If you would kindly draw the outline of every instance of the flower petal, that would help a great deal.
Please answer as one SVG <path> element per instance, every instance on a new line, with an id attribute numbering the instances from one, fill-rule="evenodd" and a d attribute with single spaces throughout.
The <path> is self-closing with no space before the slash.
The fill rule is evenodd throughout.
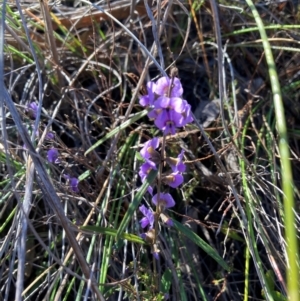
<path id="1" fill-rule="evenodd" d="M 150 159 L 152 155 L 156 154 L 155 153 L 155 150 L 158 148 L 159 144 L 159 138 L 156 138 L 156 137 L 146 142 L 140 152 L 141 156 L 145 159 Z"/>
<path id="2" fill-rule="evenodd" d="M 147 83 L 147 90 L 148 94 L 141 97 L 139 101 L 140 105 L 144 106 L 144 107 L 148 106 L 152 106 L 154 102 L 155 97 L 154 93 L 155 87 L 156 86 L 155 83 L 150 81 L 150 82 Z"/>
<path id="3" fill-rule="evenodd" d="M 170 208 L 174 206 L 175 206 L 175 202 L 171 195 L 168 193 L 160 193 L 160 196 L 158 201 L 158 196 L 157 194 L 153 196 L 152 201 L 153 204 L 157 206 L 159 203 L 159 205 L 164 207 L 165 208 Z"/>
<path id="4" fill-rule="evenodd" d="M 149 209 L 145 206 L 143 205 L 139 207 L 140 212 L 145 216 L 140 220 L 141 227 L 144 228 L 148 226 L 149 224 L 149 229 L 152 229 L 154 224 L 154 213 Z"/>
<path id="5" fill-rule="evenodd" d="M 173 80 L 173 84 L 171 79 L 167 77 L 162 77 L 156 82 L 156 86 L 154 90 L 154 92 L 158 95 L 162 96 L 179 97 L 183 94 L 183 89 L 179 79 L 175 77 Z M 170 88 L 171 83 L 172 83 L 172 87 L 170 95 L 168 95 Z"/>
<path id="6" fill-rule="evenodd" d="M 60 160 L 58 158 L 59 154 L 57 149 L 55 148 L 50 149 L 47 153 L 47 158 L 50 163 L 52 163 L 56 164 L 60 162 Z"/>

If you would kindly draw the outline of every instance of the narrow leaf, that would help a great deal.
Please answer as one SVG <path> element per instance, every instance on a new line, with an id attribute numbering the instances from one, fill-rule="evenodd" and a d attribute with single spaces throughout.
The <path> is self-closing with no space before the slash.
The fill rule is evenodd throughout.
<path id="1" fill-rule="evenodd" d="M 117 237 L 117 231 L 116 229 L 108 228 L 97 226 L 81 226 L 83 227 L 78 227 L 83 231 L 95 233 L 102 234 L 114 237 Z M 120 238 L 125 239 L 132 242 L 141 244 L 145 244 L 145 241 L 137 235 L 125 233 L 122 233 L 120 237 Z"/>
<path id="2" fill-rule="evenodd" d="M 187 227 L 178 222 L 174 220 L 173 219 L 174 224 L 174 228 L 175 228 L 185 236 L 191 240 L 196 244 L 210 256 L 220 265 L 225 269 L 230 272 L 230 268 L 220 255 L 217 253 L 218 252 L 203 240 L 196 234 Z"/>

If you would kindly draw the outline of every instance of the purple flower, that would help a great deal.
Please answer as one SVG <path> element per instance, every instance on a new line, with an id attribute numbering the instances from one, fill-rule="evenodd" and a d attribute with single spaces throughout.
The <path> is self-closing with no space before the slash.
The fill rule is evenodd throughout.
<path id="1" fill-rule="evenodd" d="M 159 252 L 154 252 L 152 253 L 155 259 L 158 260 L 159 260 Z"/>
<path id="2" fill-rule="evenodd" d="M 159 138 L 154 138 L 146 142 L 140 152 L 141 156 L 145 159 L 149 159 L 153 156 L 157 156 L 157 152 L 155 150 L 158 148 L 159 144 Z"/>
<path id="3" fill-rule="evenodd" d="M 163 206 L 165 208 L 170 208 L 174 206 L 175 206 L 175 202 L 171 195 L 168 193 L 160 193 L 159 197 L 159 201 L 158 199 L 158 195 L 157 194 L 153 196 L 152 201 L 153 204 L 157 206 L 158 205 Z"/>
<path id="4" fill-rule="evenodd" d="M 35 119 L 37 115 L 38 106 L 37 105 L 35 102 L 32 102 L 28 104 L 27 109 L 33 119 Z"/>
<path id="5" fill-rule="evenodd" d="M 170 166 L 173 172 L 181 172 L 181 173 L 185 171 L 186 167 L 183 161 L 184 150 L 182 150 L 180 154 L 179 154 L 177 158 L 167 157 L 166 160 L 167 162 Z"/>
<path id="6" fill-rule="evenodd" d="M 140 236 L 144 241 L 147 237 L 146 233 L 141 233 L 139 236 Z"/>
<path id="7" fill-rule="evenodd" d="M 164 183 L 165 183 L 171 187 L 174 188 L 176 188 L 183 183 L 183 177 L 180 173 L 176 172 L 177 173 L 173 173 L 163 178 Z"/>
<path id="8" fill-rule="evenodd" d="M 45 137 L 45 138 L 49 140 L 53 140 L 55 136 L 54 133 L 50 132 L 48 132 Z"/>
<path id="9" fill-rule="evenodd" d="M 147 85 L 147 90 L 148 94 L 141 97 L 139 101 L 140 105 L 144 107 L 148 106 L 152 106 L 154 101 L 155 96 L 154 94 L 155 86 L 156 86 L 154 82 L 148 82 Z"/>
<path id="10" fill-rule="evenodd" d="M 78 193 L 79 191 L 79 190 L 78 186 L 79 182 L 78 178 L 73 177 L 71 178 L 70 179 L 70 186 L 73 192 Z"/>
<path id="11" fill-rule="evenodd" d="M 71 178 L 70 180 L 70 184 L 73 191 L 75 192 L 79 192 L 78 186 L 79 180 L 76 178 Z"/>
<path id="12" fill-rule="evenodd" d="M 51 148 L 53 149 L 48 150 L 47 154 L 47 158 L 50 163 L 58 164 L 60 161 L 58 157 L 59 155 L 58 150 L 55 148 Z"/>
<path id="13" fill-rule="evenodd" d="M 176 132 L 177 125 L 176 124 L 176 116 L 172 116 L 174 115 L 174 111 L 172 110 L 162 110 L 160 114 L 155 120 L 154 122 L 157 127 L 164 132 L 165 135 L 172 134 L 170 135 L 174 135 Z M 178 116 L 179 118 L 181 117 L 179 116 Z"/>
<path id="14" fill-rule="evenodd" d="M 73 192 L 78 193 L 79 191 L 79 190 L 78 186 L 79 182 L 78 178 L 74 177 L 71 178 L 69 175 L 65 174 L 64 177 L 67 181 L 68 180 L 70 187 Z"/>
<path id="15" fill-rule="evenodd" d="M 141 177 L 141 181 L 144 182 L 146 178 L 153 168 L 155 170 L 157 169 L 155 163 L 152 161 L 148 160 L 140 167 L 139 176 Z"/>
<path id="16" fill-rule="evenodd" d="M 150 229 L 145 233 L 140 234 L 140 237 L 148 242 L 148 243 L 153 244 L 154 244 L 155 236 L 155 231 L 152 227 L 152 229 Z"/>
<path id="17" fill-rule="evenodd" d="M 153 196 L 153 187 L 152 186 L 148 186 L 147 191 L 151 194 L 149 195 Z"/>
<path id="18" fill-rule="evenodd" d="M 160 108 L 174 110 L 179 113 L 182 113 L 184 110 L 186 105 L 184 101 L 179 97 L 172 97 L 170 98 L 165 96 L 161 96 L 155 101 L 154 105 L 155 109 L 159 109 Z"/>
<path id="19" fill-rule="evenodd" d="M 141 167 L 140 166 L 139 175 L 143 184 L 148 175 L 151 171 L 152 169 L 156 170 L 157 168 L 154 162 L 149 160 L 147 160 Z M 153 194 L 153 188 L 150 186 L 148 186 L 147 190 L 152 196 Z"/>
<path id="20" fill-rule="evenodd" d="M 173 86 L 172 84 L 170 96 L 168 95 L 170 88 L 171 83 L 172 81 L 170 78 L 166 77 L 159 78 L 154 89 L 154 92 L 158 95 L 163 96 L 176 97 L 180 97 L 183 93 L 183 89 L 179 79 L 175 77 L 173 81 Z"/>
<path id="21" fill-rule="evenodd" d="M 191 107 L 187 102 L 186 100 L 183 100 L 184 108 L 182 112 L 181 110 L 181 114 L 183 118 L 183 119 L 181 123 L 181 126 L 184 126 L 189 123 L 193 122 L 193 118 L 191 112 Z"/>
<path id="22" fill-rule="evenodd" d="M 174 224 L 171 218 L 168 218 L 166 222 L 165 222 L 167 226 L 172 227 L 174 226 Z"/>
<path id="23" fill-rule="evenodd" d="M 159 108 L 158 109 L 154 109 L 148 113 L 148 117 L 152 120 L 156 120 L 157 117 L 162 113 L 163 109 Z"/>
<path id="24" fill-rule="evenodd" d="M 165 214 L 163 213 L 161 213 L 160 216 L 161 219 L 167 226 L 172 227 L 174 226 L 174 224 L 171 218 Z"/>
<path id="25" fill-rule="evenodd" d="M 152 229 L 154 224 L 154 213 L 149 209 L 143 205 L 139 208 L 140 212 L 145 216 L 140 220 L 141 227 L 144 228 L 148 226 L 149 224 L 149 229 Z"/>

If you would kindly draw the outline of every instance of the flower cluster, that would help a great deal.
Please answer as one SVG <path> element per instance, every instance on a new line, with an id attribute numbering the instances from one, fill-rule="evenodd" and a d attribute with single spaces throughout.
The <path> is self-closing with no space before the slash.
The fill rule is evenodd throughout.
<path id="1" fill-rule="evenodd" d="M 174 135 L 177 129 L 193 121 L 191 110 L 191 106 L 182 97 L 183 89 L 179 79 L 175 78 L 162 77 L 155 83 L 150 81 L 147 85 L 147 90 L 148 94 L 141 97 L 139 104 L 150 109 L 148 115 L 149 118 L 154 120 L 154 124 L 166 135 L 170 134 Z M 155 214 L 158 213 L 165 224 L 172 226 L 173 224 L 172 220 L 163 213 L 164 210 L 175 206 L 175 202 L 170 193 L 160 191 L 159 193 L 153 195 L 154 187 L 148 187 L 148 191 L 152 197 L 152 204 L 158 208 L 155 213 L 144 205 L 139 208 L 144 217 L 140 220 L 141 228 L 149 227 L 148 234 L 153 230 L 155 222 Z M 160 144 L 159 138 L 155 137 L 145 143 L 140 153 L 145 162 L 140 166 L 139 175 L 143 183 L 152 169 L 157 171 L 159 164 L 163 164 L 160 152 L 158 151 Z M 183 177 L 182 173 L 185 172 L 185 165 L 183 161 L 184 151 L 182 150 L 177 158 L 165 156 L 164 160 L 169 168 L 167 172 L 163 173 L 160 178 L 162 183 L 172 188 L 176 188 L 183 183 Z M 146 237 L 147 233 L 141 236 Z M 158 250 L 154 250 L 154 253 Z"/>
<path id="2" fill-rule="evenodd" d="M 170 134 L 174 135 L 176 132 L 176 128 L 182 127 L 189 123 L 193 121 L 191 114 L 191 107 L 186 100 L 182 99 L 183 89 L 179 79 L 177 78 L 172 78 L 162 77 L 155 83 L 150 81 L 147 85 L 147 90 L 148 94 L 140 98 L 140 104 L 145 107 L 150 107 L 153 109 L 149 112 L 148 117 L 154 120 L 155 125 L 161 130 L 162 130 L 165 135 Z"/>

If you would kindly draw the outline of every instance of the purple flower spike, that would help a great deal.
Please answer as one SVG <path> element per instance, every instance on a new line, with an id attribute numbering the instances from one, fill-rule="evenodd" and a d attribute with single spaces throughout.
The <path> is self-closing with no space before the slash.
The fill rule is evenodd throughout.
<path id="1" fill-rule="evenodd" d="M 165 177 L 163 180 L 166 184 L 173 188 L 176 188 L 183 183 L 183 177 L 180 173 L 176 172 L 178 173 L 173 173 Z"/>
<path id="2" fill-rule="evenodd" d="M 170 95 L 168 95 L 170 87 L 172 81 L 170 78 L 166 77 L 162 77 L 156 82 L 156 86 L 154 90 L 154 92 L 158 95 L 163 96 L 176 97 L 180 97 L 183 93 L 183 89 L 179 79 L 175 77 L 173 81 L 173 87 L 172 87 Z"/>
<path id="3" fill-rule="evenodd" d="M 50 149 L 47 153 L 47 158 L 50 163 L 57 164 L 60 162 L 59 157 L 58 159 L 59 154 L 57 149 L 55 148 Z"/>
<path id="4" fill-rule="evenodd" d="M 157 206 L 159 203 L 159 205 L 164 207 L 165 208 L 170 208 L 174 206 L 175 206 L 175 202 L 171 195 L 168 193 L 160 193 L 160 197 L 158 201 L 158 199 L 157 194 L 153 196 L 152 201 L 153 204 Z"/>
<path id="5" fill-rule="evenodd" d="M 147 85 L 147 90 L 148 94 L 141 97 L 139 101 L 140 105 L 144 107 L 151 106 L 153 105 L 155 96 L 154 94 L 155 86 L 156 86 L 154 82 L 148 82 Z"/>
<path id="6" fill-rule="evenodd" d="M 146 142 L 140 152 L 141 156 L 145 159 L 150 159 L 151 157 L 156 155 L 156 151 L 154 151 L 158 148 L 159 144 L 159 138 L 154 138 Z"/>
<path id="7" fill-rule="evenodd" d="M 140 221 L 141 227 L 144 228 L 148 226 L 149 224 L 149 229 L 151 229 L 153 228 L 154 220 L 154 213 L 149 209 L 143 205 L 139 208 L 139 209 L 144 216 Z"/>
<path id="8" fill-rule="evenodd" d="M 37 115 L 38 107 L 36 103 L 34 102 L 30 102 L 32 103 L 29 103 L 27 107 L 30 114 L 33 119 L 35 119 Z"/>

